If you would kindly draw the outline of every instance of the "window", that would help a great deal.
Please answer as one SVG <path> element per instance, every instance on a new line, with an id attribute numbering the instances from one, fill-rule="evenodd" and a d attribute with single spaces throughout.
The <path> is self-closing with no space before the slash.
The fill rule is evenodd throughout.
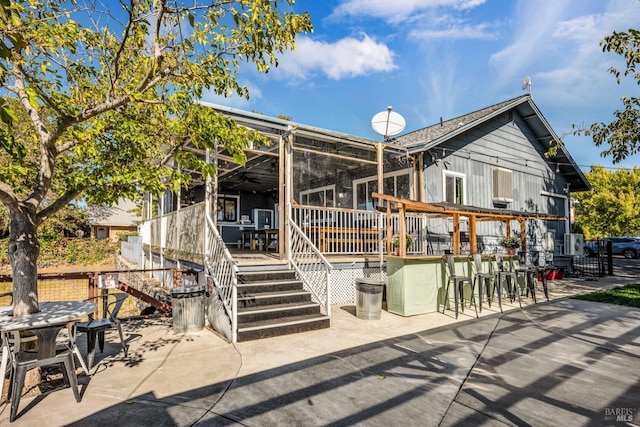
<path id="1" fill-rule="evenodd" d="M 402 170 L 384 174 L 383 179 L 383 190 L 384 194 L 402 198 L 410 199 L 412 195 L 410 187 L 411 178 L 410 171 L 406 170 Z M 354 209 L 373 210 L 373 202 L 370 194 L 378 191 L 378 185 L 377 176 L 374 176 L 361 179 L 354 180 Z"/>
<path id="2" fill-rule="evenodd" d="M 321 187 L 303 191 L 300 192 L 300 203 L 303 205 L 318 206 L 331 207 L 335 207 L 335 185 L 328 185 L 330 186 Z"/>
<path id="3" fill-rule="evenodd" d="M 239 196 L 219 195 L 217 201 L 217 220 L 225 222 L 237 222 L 238 218 L 239 204 Z"/>
<path id="4" fill-rule="evenodd" d="M 465 204 L 466 200 L 466 177 L 464 174 L 447 171 L 443 171 L 443 198 L 445 202 L 460 204 Z"/>
<path id="5" fill-rule="evenodd" d="M 513 202 L 513 179 L 511 170 L 500 168 L 493 168 L 492 172 L 493 178 L 492 195 L 494 203 L 498 203 L 505 204 Z"/>

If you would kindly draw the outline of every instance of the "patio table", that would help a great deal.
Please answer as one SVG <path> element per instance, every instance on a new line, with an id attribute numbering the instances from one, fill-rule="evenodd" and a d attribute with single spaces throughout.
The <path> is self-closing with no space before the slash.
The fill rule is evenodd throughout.
<path id="1" fill-rule="evenodd" d="M 242 248 L 244 248 L 247 240 L 252 251 L 258 249 L 258 243 L 262 237 L 263 239 L 263 250 L 268 250 L 273 247 L 277 250 L 278 235 L 279 231 L 278 229 L 270 229 L 267 228 L 263 229 L 251 229 L 242 231 Z"/>
<path id="2" fill-rule="evenodd" d="M 95 311 L 96 304 L 86 301 L 61 301 L 57 302 L 43 302 L 39 304 L 40 312 L 28 315 L 13 317 L 13 306 L 4 306 L 0 307 L 0 332 L 2 336 L 2 347 L 3 345 L 2 358 L 0 364 L 0 395 L 2 395 L 4 388 L 4 380 L 11 350 L 9 340 L 9 335 L 25 330 L 72 322 L 76 322 L 82 319 L 82 317 Z M 81 358 L 82 365 L 84 363 Z"/>

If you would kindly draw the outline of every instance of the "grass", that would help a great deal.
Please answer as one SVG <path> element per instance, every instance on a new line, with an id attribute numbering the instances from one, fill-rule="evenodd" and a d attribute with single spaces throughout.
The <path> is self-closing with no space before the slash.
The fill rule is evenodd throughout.
<path id="1" fill-rule="evenodd" d="M 640 308 L 640 284 L 631 284 L 606 290 L 600 290 L 583 295 L 574 297 L 576 299 L 620 305 L 636 308 Z"/>

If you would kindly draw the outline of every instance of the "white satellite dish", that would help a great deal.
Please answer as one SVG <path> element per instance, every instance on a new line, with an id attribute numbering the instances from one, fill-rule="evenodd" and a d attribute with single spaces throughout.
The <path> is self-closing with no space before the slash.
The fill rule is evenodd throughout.
<path id="1" fill-rule="evenodd" d="M 399 114 L 392 111 L 392 107 L 390 105 L 385 111 L 375 114 L 371 121 L 372 127 L 375 132 L 383 136 L 386 141 L 390 135 L 391 136 L 398 134 L 404 130 L 406 125 L 405 119 Z"/>
<path id="2" fill-rule="evenodd" d="M 528 89 L 530 95 L 532 95 L 531 87 L 532 85 L 532 81 L 530 77 L 528 76 L 524 78 L 521 85 L 522 90 L 526 90 Z"/>

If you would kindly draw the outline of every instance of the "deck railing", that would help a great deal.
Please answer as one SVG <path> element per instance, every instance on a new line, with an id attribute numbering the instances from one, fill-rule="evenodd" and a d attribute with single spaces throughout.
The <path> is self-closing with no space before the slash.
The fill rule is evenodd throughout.
<path id="1" fill-rule="evenodd" d="M 291 249 L 289 252 L 289 261 L 292 267 L 304 284 L 305 289 L 311 292 L 317 303 L 321 304 L 324 308 L 327 316 L 331 316 L 331 276 L 332 266 L 320 252 L 317 248 L 296 223 L 290 220 L 289 223 L 289 230 Z"/>
<path id="2" fill-rule="evenodd" d="M 324 254 L 379 254 L 381 250 L 385 252 L 386 240 L 386 213 L 382 212 L 308 206 L 297 206 L 292 208 L 292 219 L 295 223 L 309 238 L 312 243 Z M 406 230 L 413 238 L 413 243 L 406 252 L 417 254 L 426 254 L 427 240 L 426 217 L 418 214 L 414 215 L 408 214 L 406 218 Z M 399 216 L 392 213 L 392 235 L 399 231 Z"/>
<path id="3" fill-rule="evenodd" d="M 209 216 L 205 215 L 207 224 L 206 231 L 208 235 L 206 241 L 208 246 L 205 250 L 205 273 L 208 282 L 212 283 L 215 291 L 219 297 L 225 313 L 229 320 L 231 329 L 230 334 L 230 338 L 232 342 L 236 342 L 237 338 L 237 298 L 238 268 L 213 222 Z M 217 316 L 222 313 L 216 313 Z"/>

